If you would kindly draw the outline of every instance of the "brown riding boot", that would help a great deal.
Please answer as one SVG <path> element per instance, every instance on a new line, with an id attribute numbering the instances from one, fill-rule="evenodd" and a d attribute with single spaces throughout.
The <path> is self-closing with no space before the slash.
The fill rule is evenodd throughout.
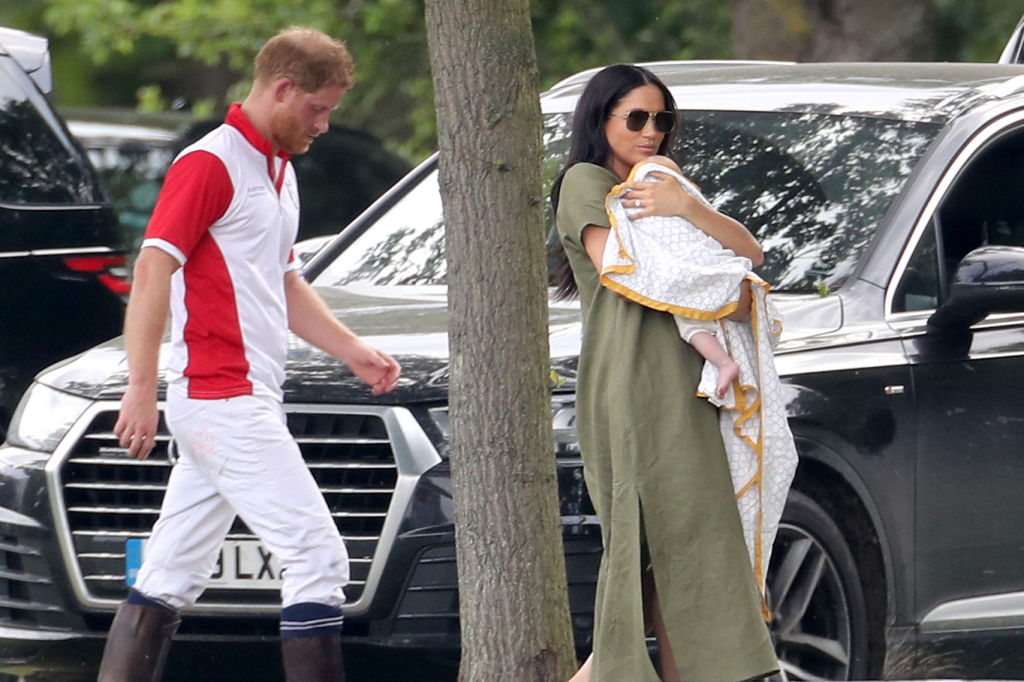
<path id="1" fill-rule="evenodd" d="M 157 682 L 161 679 L 171 641 L 180 623 L 178 613 L 159 607 L 122 603 L 119 607 L 107 636 L 98 682 Z"/>
<path id="2" fill-rule="evenodd" d="M 345 677 L 343 669 L 340 634 L 330 634 L 311 637 L 285 637 L 281 639 L 284 669 L 287 682 L 344 682 Z"/>

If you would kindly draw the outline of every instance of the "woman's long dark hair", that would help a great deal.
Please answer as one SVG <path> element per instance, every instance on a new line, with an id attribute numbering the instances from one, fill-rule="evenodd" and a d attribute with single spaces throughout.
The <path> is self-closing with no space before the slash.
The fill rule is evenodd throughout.
<path id="1" fill-rule="evenodd" d="M 666 110 L 675 111 L 674 99 L 665 84 L 646 68 L 629 64 L 619 64 L 606 67 L 593 76 L 586 86 L 576 106 L 572 127 L 570 152 L 566 163 L 553 184 L 550 196 L 553 213 L 556 217 L 560 188 L 565 174 L 570 167 L 580 162 L 604 165 L 610 153 L 610 147 L 604 131 L 604 125 L 614 107 L 633 89 L 646 85 L 655 85 L 663 94 Z M 550 245 L 549 259 L 554 265 L 550 283 L 556 288 L 555 299 L 568 299 L 577 295 L 577 287 L 562 244 L 556 234 Z M 674 138 L 671 131 L 664 138 L 658 150 L 659 154 L 668 155 Z"/>

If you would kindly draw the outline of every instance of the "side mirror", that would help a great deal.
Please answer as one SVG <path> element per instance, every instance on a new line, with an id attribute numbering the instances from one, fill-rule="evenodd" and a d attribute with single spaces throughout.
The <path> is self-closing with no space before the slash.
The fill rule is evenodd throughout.
<path id="1" fill-rule="evenodd" d="M 1024 312 L 1024 248 L 1008 246 L 986 246 L 973 250 L 965 256 L 956 268 L 947 299 L 928 320 L 928 329 L 943 332 L 966 332 L 970 326 L 992 313 Z"/>

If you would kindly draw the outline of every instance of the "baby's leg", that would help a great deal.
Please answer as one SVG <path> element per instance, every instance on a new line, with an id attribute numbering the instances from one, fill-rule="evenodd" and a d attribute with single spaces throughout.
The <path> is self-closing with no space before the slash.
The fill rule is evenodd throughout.
<path id="1" fill-rule="evenodd" d="M 718 370 L 717 398 L 723 398 L 730 384 L 739 377 L 739 366 L 728 354 L 713 334 L 703 331 L 697 331 L 690 336 L 689 342 L 705 359 L 713 364 Z"/>

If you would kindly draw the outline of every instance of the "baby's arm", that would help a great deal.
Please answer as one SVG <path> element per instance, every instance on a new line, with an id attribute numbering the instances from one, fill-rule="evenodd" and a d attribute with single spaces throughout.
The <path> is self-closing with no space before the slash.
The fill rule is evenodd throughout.
<path id="1" fill-rule="evenodd" d="M 718 378 L 716 390 L 717 398 L 722 399 L 725 395 L 731 383 L 738 378 L 740 369 L 738 364 L 731 357 L 713 334 L 705 331 L 697 331 L 691 335 L 688 341 L 705 359 L 713 364 L 718 370 Z"/>

